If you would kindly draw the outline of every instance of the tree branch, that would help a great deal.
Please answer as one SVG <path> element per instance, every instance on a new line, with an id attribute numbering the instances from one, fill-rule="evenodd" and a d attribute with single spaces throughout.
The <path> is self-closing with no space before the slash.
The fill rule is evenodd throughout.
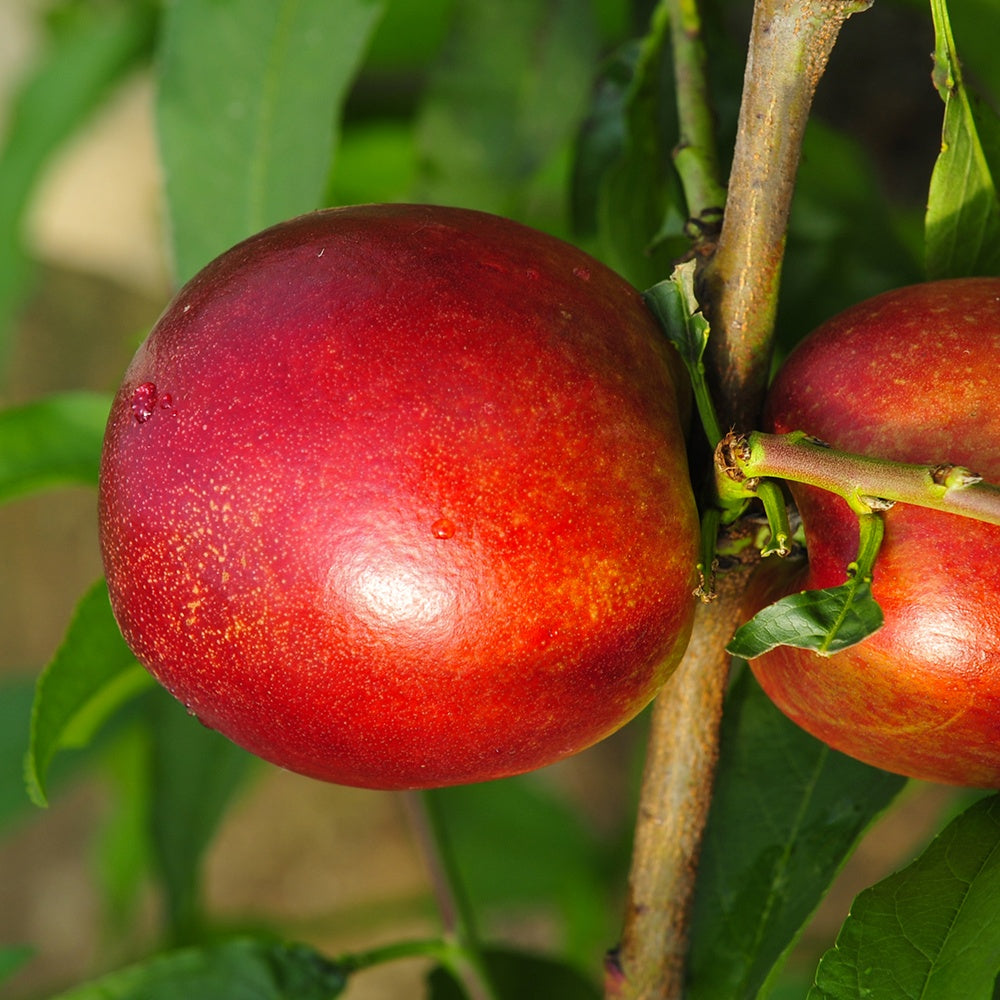
<path id="1" fill-rule="evenodd" d="M 851 14 L 869 8 L 872 0 L 757 0 L 749 45 L 739 123 L 722 231 L 716 253 L 703 274 L 702 300 L 712 331 L 708 346 L 710 384 L 718 404 L 723 425 L 745 430 L 755 425 L 769 370 L 774 320 L 788 218 L 803 136 L 814 92 L 843 23 Z"/>
<path id="2" fill-rule="evenodd" d="M 803 135 L 815 88 L 842 24 L 850 14 L 870 6 L 870 0 L 757 0 L 749 47 L 738 135 L 719 246 L 703 272 L 698 296 L 711 325 L 706 364 L 723 425 L 749 429 L 756 419 L 768 372 L 776 300 L 788 215 Z M 712 794 L 722 702 L 730 665 L 725 647 L 742 616 L 742 595 L 748 568 L 740 568 L 719 577 L 717 601 L 697 609 L 694 634 L 682 665 L 656 701 L 637 826 L 625 923 L 620 949 L 608 959 L 605 990 L 608 1000 L 679 1000 L 683 995 L 689 919 L 698 855 Z M 695 0 L 675 0 L 673 25 L 679 108 L 685 142 L 703 141 L 707 90 L 696 78 L 704 69 L 696 51 L 676 51 L 677 44 L 701 44 L 684 15 L 695 12 Z M 678 164 L 691 208 L 712 197 Z M 695 171 L 704 170 L 704 157 L 695 160 Z"/>

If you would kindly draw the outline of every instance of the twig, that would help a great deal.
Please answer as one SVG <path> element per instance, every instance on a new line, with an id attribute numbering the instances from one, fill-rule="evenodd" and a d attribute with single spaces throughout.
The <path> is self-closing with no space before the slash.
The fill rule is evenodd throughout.
<path id="1" fill-rule="evenodd" d="M 728 435 L 719 446 L 717 465 L 725 468 L 720 481 L 720 490 L 725 490 L 728 480 L 738 491 L 742 488 L 734 475 L 754 492 L 756 478 L 777 478 L 811 485 L 839 494 L 860 514 L 873 509 L 883 510 L 895 503 L 909 504 L 964 516 L 1000 525 L 1000 486 L 983 481 L 981 476 L 963 466 L 946 463 L 930 465 L 903 463 L 835 450 L 802 433 L 772 434 L 754 431 L 748 435 Z"/>
<path id="2" fill-rule="evenodd" d="M 712 328 L 707 354 L 712 385 L 723 424 L 744 431 L 754 426 L 768 374 L 777 297 L 789 211 L 804 133 L 813 95 L 841 27 L 851 14 L 869 8 L 872 0 L 757 0 L 751 32 L 738 130 L 726 204 L 725 217 L 716 253 L 703 274 L 703 304 Z"/>

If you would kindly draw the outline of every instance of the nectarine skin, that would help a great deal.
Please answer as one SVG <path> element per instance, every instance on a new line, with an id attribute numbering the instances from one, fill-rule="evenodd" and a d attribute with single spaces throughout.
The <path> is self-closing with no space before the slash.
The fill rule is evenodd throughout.
<path id="1" fill-rule="evenodd" d="M 885 514 L 885 540 L 874 567 L 873 592 L 884 612 L 885 626 L 862 643 L 827 658 L 784 646 L 752 661 L 753 670 L 772 700 L 795 721 L 830 745 L 874 765 L 909 776 L 959 785 L 1000 788 L 1000 527 L 919 507 L 898 505 Z M 991 481 L 1000 480 L 1000 278 L 943 280 L 893 291 L 857 305 L 822 325 L 788 357 L 769 393 L 764 425 L 777 432 L 803 430 L 843 450 L 914 463 L 950 462 L 967 466 Z M 839 585 L 857 551 L 857 521 L 843 500 L 819 489 L 791 484 L 804 523 L 809 557 L 808 574 L 784 585 L 786 591 Z"/>
<path id="2" fill-rule="evenodd" d="M 599 741 L 641 711 L 671 673 L 686 644 L 692 617 L 697 528 L 678 405 L 679 367 L 637 293 L 613 272 L 564 242 L 501 218 L 459 209 L 394 205 L 325 210 L 268 229 L 223 254 L 180 290 L 132 361 L 112 407 L 103 451 L 99 506 L 101 544 L 113 610 L 136 657 L 203 722 L 264 759 L 325 781 L 379 788 L 426 787 L 498 778 L 549 764 Z"/>

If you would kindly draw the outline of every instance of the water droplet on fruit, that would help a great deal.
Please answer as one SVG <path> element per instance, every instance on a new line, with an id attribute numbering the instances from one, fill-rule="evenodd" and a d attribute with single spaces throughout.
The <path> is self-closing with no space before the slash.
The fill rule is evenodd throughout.
<path id="1" fill-rule="evenodd" d="M 447 539 L 453 537 L 456 531 L 456 527 L 453 521 L 446 517 L 443 517 L 436 520 L 431 526 L 431 530 L 434 537 L 440 539 Z"/>
<path id="2" fill-rule="evenodd" d="M 581 266 L 576 266 L 573 270 L 574 275 L 584 281 L 589 281 L 591 277 L 591 273 L 588 268 Z"/>
<path id="3" fill-rule="evenodd" d="M 153 414 L 157 400 L 157 390 L 154 382 L 144 382 L 134 390 L 131 402 L 131 410 L 136 420 L 141 423 L 149 419 Z"/>
<path id="4" fill-rule="evenodd" d="M 163 409 L 171 409 L 173 406 L 173 401 L 171 393 L 164 393 L 160 399 L 160 407 Z"/>

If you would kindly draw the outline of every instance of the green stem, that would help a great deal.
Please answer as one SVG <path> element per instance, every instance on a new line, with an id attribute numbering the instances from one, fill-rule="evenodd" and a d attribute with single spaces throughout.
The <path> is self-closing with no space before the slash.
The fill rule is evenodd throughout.
<path id="1" fill-rule="evenodd" d="M 792 534 L 784 495 L 779 485 L 771 481 L 766 481 L 759 484 L 756 493 L 762 501 L 770 530 L 770 538 L 761 550 L 762 556 L 777 555 L 781 557 L 788 555 L 791 550 L 789 544 Z"/>
<path id="2" fill-rule="evenodd" d="M 406 792 L 403 796 L 413 828 L 424 855 L 441 917 L 444 934 L 444 949 L 439 957 L 462 983 L 470 1000 L 499 1000 L 484 963 L 472 906 L 466 894 L 436 792 Z"/>
<path id="3" fill-rule="evenodd" d="M 859 515 L 880 510 L 894 503 L 904 503 L 960 515 L 1000 525 L 1000 486 L 986 482 L 965 467 L 946 463 L 934 465 L 910 464 L 837 451 L 800 432 L 779 435 L 755 431 L 746 436 L 728 435 L 717 453 L 717 481 L 720 492 L 744 496 L 759 491 L 758 479 L 782 479 L 814 486 L 841 495 Z"/>
<path id="4" fill-rule="evenodd" d="M 708 84 L 706 52 L 702 37 L 700 14 L 696 0 L 667 0 L 670 23 L 680 138 L 673 155 L 674 164 L 682 183 L 689 216 L 700 224 L 696 239 L 713 236 L 725 202 L 725 189 L 721 179 L 716 142 L 714 118 Z"/>

